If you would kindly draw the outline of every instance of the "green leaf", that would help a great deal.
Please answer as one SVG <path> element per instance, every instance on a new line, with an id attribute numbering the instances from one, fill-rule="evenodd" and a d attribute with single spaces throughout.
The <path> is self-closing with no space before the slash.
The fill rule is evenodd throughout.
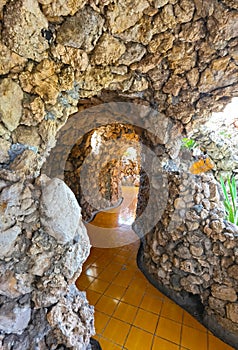
<path id="1" fill-rule="evenodd" d="M 234 177 L 230 178 L 228 176 L 227 181 L 227 186 L 226 186 L 222 177 L 221 176 L 220 181 L 220 182 L 224 196 L 224 198 L 225 198 L 223 202 L 227 217 L 226 215 L 227 220 L 234 224 L 238 225 L 238 212 L 237 193 L 237 187 L 236 182 Z"/>

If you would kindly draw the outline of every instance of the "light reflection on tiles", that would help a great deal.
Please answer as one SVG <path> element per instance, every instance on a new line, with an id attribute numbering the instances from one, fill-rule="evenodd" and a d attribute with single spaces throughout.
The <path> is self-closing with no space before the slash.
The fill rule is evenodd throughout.
<path id="1" fill-rule="evenodd" d="M 136 257 L 139 245 L 138 240 L 128 245 L 111 248 L 92 248 L 90 255 L 83 267 L 83 271 L 76 284 L 80 290 L 86 290 L 88 300 L 95 308 L 95 323 L 96 333 L 95 337 L 100 343 L 103 350 L 115 350 L 119 349 L 132 350 L 231 350 L 233 349 L 215 337 L 204 327 L 185 311 L 161 293 L 151 285 L 137 267 L 136 262 Z M 103 215 L 101 215 L 99 223 L 103 226 Z M 108 214 L 105 219 L 108 227 Z M 124 231 L 124 235 L 129 235 L 128 231 Z M 121 236 L 121 226 L 119 232 Z"/>

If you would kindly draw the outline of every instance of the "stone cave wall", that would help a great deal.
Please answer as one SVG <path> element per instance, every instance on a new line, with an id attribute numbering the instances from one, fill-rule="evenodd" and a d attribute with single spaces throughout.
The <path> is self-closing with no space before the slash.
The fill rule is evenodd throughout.
<path id="1" fill-rule="evenodd" d="M 164 150 L 167 161 L 178 158 L 181 133 L 192 129 L 213 111 L 221 110 L 238 91 L 237 76 L 238 46 L 237 31 L 238 7 L 235 0 L 213 0 L 206 2 L 199 0 L 150 0 L 136 1 L 122 0 L 114 1 L 82 0 L 75 2 L 55 0 L 18 0 L 12 1 L 0 0 L 0 137 L 0 205 L 1 217 L 0 226 L 1 266 L 0 289 L 0 346 L 4 349 L 33 349 L 36 344 L 42 349 L 55 348 L 60 344 L 61 348 L 85 349 L 93 332 L 92 311 L 85 298 L 85 294 L 75 290 L 73 284 L 89 251 L 89 243 L 80 218 L 80 210 L 72 194 L 62 181 L 40 176 L 42 165 L 55 146 L 59 130 L 68 124 L 68 117 L 79 110 L 113 101 L 129 101 L 139 106 L 150 106 L 158 113 L 145 114 L 143 127 L 146 131 L 152 125 L 156 131 L 154 149 L 159 154 Z M 226 314 L 219 314 L 216 302 L 222 300 L 221 295 L 212 290 L 214 301 L 204 297 L 204 304 L 226 330 L 237 326 L 237 321 L 232 315 L 232 309 L 237 307 L 234 295 L 222 307 Z M 237 290 L 234 277 L 230 276 L 216 281 L 220 288 L 226 287 Z M 155 173 L 153 184 L 159 198 L 159 180 Z M 61 208 L 64 218 L 72 218 L 63 222 L 56 208 Z M 62 203 L 70 201 L 71 215 Z M 74 320 L 75 328 L 69 328 L 68 319 Z M 63 146 L 70 146 L 70 140 L 65 140 Z M 225 237 L 236 245 L 237 240 Z M 104 126 L 110 118 L 106 113 Z M 215 255 L 220 259 L 222 254 L 218 251 Z M 216 236 L 216 227 L 210 227 Z M 217 244 L 223 249 L 225 242 Z"/>
<path id="2" fill-rule="evenodd" d="M 56 348 L 58 344 L 64 344 L 64 348 L 84 349 L 94 331 L 93 308 L 88 304 L 85 292 L 79 292 L 73 283 L 81 272 L 81 268 L 89 253 L 89 241 L 86 230 L 81 221 L 81 210 L 73 194 L 61 179 L 50 179 L 43 175 L 34 180 L 20 178 L 17 174 L 6 170 L 1 170 L 1 184 L 0 205 L 1 220 L 0 257 L 1 261 L 0 274 L 0 349 L 34 349 L 38 346 L 43 349 Z"/>
<path id="3" fill-rule="evenodd" d="M 216 335 L 237 349 L 238 337 L 238 301 L 237 297 L 238 283 L 238 227 L 224 220 L 225 213 L 222 201 L 222 191 L 212 173 L 194 175 L 189 172 L 189 167 L 195 159 L 189 158 L 189 152 L 182 150 L 179 156 L 180 162 L 167 164 L 162 168 L 153 169 L 154 175 L 162 172 L 167 176 L 167 200 L 155 227 L 142 237 L 142 242 L 138 256 L 138 265 L 150 281 L 160 290 L 188 311 Z M 139 198 L 139 202 L 143 203 L 145 194 L 149 192 L 148 186 L 152 184 L 142 177 Z M 134 223 L 134 229 L 139 232 L 144 229 L 142 224 Z M 161 202 L 154 203 L 152 210 L 158 212 Z M 138 217 L 141 213 L 140 206 L 138 208 Z M 163 184 L 160 179 L 160 187 L 163 188 Z M 164 192 L 161 197 L 166 198 L 166 194 Z"/>
<path id="4" fill-rule="evenodd" d="M 131 125 L 119 124 L 119 123 L 100 127 L 87 134 L 74 145 L 66 162 L 64 177 L 66 183 L 74 193 L 82 209 L 82 216 L 85 221 L 91 221 L 94 216 L 98 211 L 119 205 L 122 199 L 121 186 L 121 178 L 126 170 L 130 171 L 130 169 L 123 169 L 121 158 L 129 146 L 134 147 L 138 149 L 139 136 Z M 100 138 L 100 143 L 95 151 L 92 152 L 91 138 L 95 130 Z M 57 155 L 54 151 L 54 158 L 59 162 L 62 155 L 60 147 Z"/>
<path id="5" fill-rule="evenodd" d="M 234 176 L 237 181 L 238 179 L 238 151 L 237 147 L 238 141 L 238 129 L 232 125 L 225 125 L 224 121 L 216 120 L 213 125 L 208 127 L 204 125 L 200 129 L 194 130 L 191 136 L 197 143 L 202 149 L 204 149 L 209 156 L 213 161 L 215 166 L 213 170 L 215 177 L 219 182 L 221 176 L 225 179 L 228 177 Z"/>

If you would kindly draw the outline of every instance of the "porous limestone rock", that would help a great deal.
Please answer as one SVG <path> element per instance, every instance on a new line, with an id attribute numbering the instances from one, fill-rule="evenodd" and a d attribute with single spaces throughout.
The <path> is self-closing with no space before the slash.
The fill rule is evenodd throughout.
<path id="1" fill-rule="evenodd" d="M 41 30 L 48 28 L 48 22 L 47 20 L 41 11 L 37 0 L 21 0 L 16 2 L 9 2 L 6 6 L 4 13 L 4 24 L 2 34 L 3 43 L 11 50 L 19 55 L 29 59 L 39 61 L 46 57 L 47 57 L 48 42 L 43 38 Z"/>
<path id="2" fill-rule="evenodd" d="M 61 25 L 57 33 L 57 42 L 65 46 L 68 46 L 76 48 L 80 48 L 86 51 L 86 52 L 90 52 L 94 47 L 99 38 L 102 33 L 102 29 L 104 22 L 104 20 L 101 15 L 94 11 L 90 6 L 86 6 L 81 10 L 77 12 L 74 16 L 67 18 L 65 22 Z"/>
<path id="3" fill-rule="evenodd" d="M 109 21 L 109 26 L 113 34 L 122 33 L 127 29 L 134 26 L 142 16 L 145 9 L 149 7 L 149 3 L 147 0 L 143 0 L 139 2 L 132 2 L 129 0 L 123 0 L 114 4 L 110 4 L 107 14 L 107 17 Z"/>
<path id="4" fill-rule="evenodd" d="M 0 43 L 0 50 L 1 54 L 0 59 L 0 73 L 1 75 L 9 73 L 10 71 L 15 72 L 17 72 L 23 70 L 23 68 L 27 60 L 26 58 L 22 57 L 14 52 L 13 52 L 5 45 L 1 42 Z"/>
<path id="5" fill-rule="evenodd" d="M 77 71 L 85 71 L 89 63 L 89 61 L 88 56 L 86 52 L 80 49 L 72 47 L 66 46 L 60 45 L 62 44 L 58 44 L 53 47 L 52 47 L 51 51 L 55 58 L 60 59 L 63 63 L 71 66 Z"/>
<path id="6" fill-rule="evenodd" d="M 86 1 L 86 0 L 73 1 L 71 0 L 63 1 L 65 0 L 47 1 L 42 0 L 38 1 L 42 4 L 42 11 L 49 21 L 51 20 L 53 21 L 58 17 L 70 15 L 72 16 L 73 15 L 85 5 Z"/>
<path id="7" fill-rule="evenodd" d="M 1 258 L 0 279 L 0 304 L 14 302 L 18 309 L 29 299 L 31 307 L 31 320 L 21 335 L 4 333 L 0 337 L 0 345 L 13 350 L 35 347 L 43 350 L 60 346 L 64 349 L 79 339 L 75 334 L 76 327 L 64 336 L 56 320 L 51 327 L 46 316 L 55 306 L 61 318 L 73 318 L 80 326 L 82 347 L 87 347 L 86 343 L 93 331 L 91 326 L 92 312 L 67 314 L 66 308 L 62 311 L 59 301 L 66 305 L 68 289 L 80 272 L 84 261 L 89 253 L 89 243 L 74 201 L 63 186 L 64 196 L 73 212 L 69 213 L 65 205 L 47 194 L 47 218 L 41 205 L 46 189 L 33 179 L 39 175 L 43 163 L 56 143 L 59 130 L 66 124 L 68 117 L 79 109 L 84 110 L 118 100 L 151 107 L 155 112 L 143 115 L 144 127 L 139 136 L 156 154 L 168 180 L 168 187 L 164 188 L 158 175 L 161 170 L 152 160 L 151 187 L 155 193 L 151 217 L 167 205 L 165 211 L 156 227 L 146 236 L 144 250 L 145 263 L 151 275 L 172 293 L 177 292 L 177 303 L 181 294 L 199 302 L 199 310 L 204 312 L 204 321 L 217 334 L 218 327 L 222 327 L 225 340 L 237 346 L 237 302 L 234 291 L 237 292 L 237 229 L 224 220 L 224 209 L 212 174 L 190 175 L 189 170 L 192 160 L 181 161 L 180 145 L 183 134 L 200 125 L 214 111 L 220 111 L 237 93 L 237 46 L 237 5 L 235 0 L 142 0 L 98 1 L 26 0 L 10 1 L 0 0 L 0 75 L 0 146 L 0 234 L 19 226 L 22 232 L 13 239 L 9 251 Z M 224 168 L 225 173 L 231 170 L 236 176 L 237 160 L 235 156 L 229 161 L 231 143 L 223 141 L 222 147 L 218 146 L 211 133 L 204 141 L 210 155 L 214 155 L 216 166 Z M 143 200 L 138 202 L 138 213 L 142 211 L 149 195 L 145 174 L 141 174 L 140 196 Z M 49 205 L 49 199 L 71 218 L 73 213 L 78 214 L 78 223 L 75 219 L 67 226 L 57 209 Z M 75 181 L 74 166 L 68 161 L 65 174 L 68 180 Z M 65 152 L 65 145 L 70 147 L 73 137 L 66 137 L 59 152 Z M 56 170 L 65 166 L 54 159 L 49 166 Z M 102 121 L 106 123 L 114 114 L 105 109 Z M 92 130 L 102 119 L 96 112 L 92 124 Z M 11 314 L 6 312 L 4 320 L 7 325 L 11 323 Z M 79 129 L 86 130 L 93 113 Z M 91 179 L 86 179 L 86 190 L 93 188 Z M 86 213 L 90 208 L 82 199 L 82 206 Z M 60 227 L 51 216 L 56 212 Z M 73 125 L 72 133 L 76 138 L 78 130 Z M 114 201 L 119 191 L 116 180 Z M 145 225 L 144 229 L 147 234 L 152 228 Z M 136 116 L 131 116 L 131 123 L 137 122 Z M 108 172 L 116 176 L 111 165 Z M 81 156 L 77 153 L 73 158 L 78 160 Z M 84 314 L 91 320 L 86 324 Z M 46 220 L 43 227 L 40 218 Z M 217 150 L 222 148 L 222 156 Z M 151 126 L 154 136 L 149 131 Z"/>
<path id="8" fill-rule="evenodd" d="M 19 124 L 22 113 L 22 106 L 23 92 L 18 84 L 8 77 L 0 81 L 0 112 L 1 120 L 9 131 L 13 131 Z"/>
<path id="9" fill-rule="evenodd" d="M 233 302 L 237 300 L 237 296 L 236 291 L 232 288 L 224 286 L 218 285 L 213 285 L 212 288 L 212 295 L 217 298 L 222 300 L 226 300 L 231 301 Z"/>
<path id="10" fill-rule="evenodd" d="M 31 309 L 29 303 L 21 306 L 16 306 L 15 302 L 10 302 L 2 305 L 0 309 L 0 330 L 8 334 L 11 333 L 21 334 L 28 325 L 31 315 Z"/>
<path id="11" fill-rule="evenodd" d="M 85 343 L 89 343 L 90 337 L 86 334 L 85 329 L 88 328 L 92 331 L 94 330 L 92 323 L 93 311 L 93 307 L 89 307 L 88 303 L 85 299 L 85 292 L 79 292 L 75 286 L 72 286 L 68 294 L 60 300 L 58 304 L 52 307 L 50 311 L 47 316 L 47 319 L 52 328 L 54 333 L 54 328 L 57 328 L 57 332 L 61 334 L 59 336 L 67 347 L 72 347 L 76 350 L 85 350 Z M 79 314 L 81 317 L 81 323 L 79 320 Z"/>
<path id="12" fill-rule="evenodd" d="M 125 45 L 119 40 L 108 34 L 103 34 L 101 38 L 99 40 L 94 50 L 93 55 L 93 62 L 98 65 L 106 66 L 114 63 L 125 53 L 126 49 Z"/>
<path id="13" fill-rule="evenodd" d="M 8 163 L 9 159 L 9 155 L 8 152 L 10 148 L 11 144 L 10 142 L 4 139 L 0 139 L 0 163 Z"/>
<path id="14" fill-rule="evenodd" d="M 226 310 L 227 310 L 227 314 L 228 318 L 232 320 L 233 322 L 237 323 L 238 321 L 238 304 L 228 304 Z"/>
<path id="15" fill-rule="evenodd" d="M 131 64 L 141 60 L 141 58 L 145 55 L 146 51 L 145 47 L 143 45 L 136 43 L 131 43 L 127 45 L 126 50 L 126 51 L 119 60 L 118 63 L 118 64 L 122 64 L 127 66 L 131 65 Z"/>

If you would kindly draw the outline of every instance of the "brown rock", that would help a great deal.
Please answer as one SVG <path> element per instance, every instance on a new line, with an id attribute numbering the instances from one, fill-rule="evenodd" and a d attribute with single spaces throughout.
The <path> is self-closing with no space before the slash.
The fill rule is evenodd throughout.
<path id="1" fill-rule="evenodd" d="M 146 90 L 149 86 L 147 79 L 144 77 L 136 77 L 133 82 L 130 88 L 131 91 L 137 92 Z"/>
<path id="2" fill-rule="evenodd" d="M 162 8 L 160 15 L 160 17 L 164 25 L 164 27 L 162 28 L 170 29 L 174 28 L 177 24 L 176 18 L 174 13 L 174 9 L 172 5 L 170 4 L 168 4 Z M 155 25 L 156 27 L 156 22 Z"/>
<path id="3" fill-rule="evenodd" d="M 173 69 L 175 74 L 180 74 L 190 70 L 195 67 L 197 55 L 196 52 L 193 47 L 191 47 L 187 44 L 183 42 L 178 42 L 178 43 L 174 45 L 172 49 L 169 53 L 168 55 L 168 59 L 171 69 Z"/>
<path id="4" fill-rule="evenodd" d="M 187 221 L 186 224 L 188 231 L 193 231 L 198 229 L 200 225 L 199 222 L 193 222 Z"/>
<path id="5" fill-rule="evenodd" d="M 198 68 L 193 68 L 193 69 L 188 72 L 187 72 L 186 76 L 189 83 L 192 88 L 196 87 L 199 79 L 199 72 Z"/>
<path id="6" fill-rule="evenodd" d="M 229 51 L 229 52 L 231 56 L 234 60 L 236 63 L 237 65 L 238 63 L 238 45 L 235 46 L 230 48 Z"/>
<path id="7" fill-rule="evenodd" d="M 217 233 L 221 233 L 223 231 L 224 225 L 222 221 L 220 220 L 214 220 L 210 223 L 210 227 L 213 228 L 211 229 Z"/>
<path id="8" fill-rule="evenodd" d="M 21 124 L 23 124 L 29 126 L 35 126 L 41 122 L 44 118 L 45 113 L 45 109 L 44 104 L 41 98 L 36 96 L 28 95 L 23 102 L 23 107 L 24 107 L 23 111 L 23 115 L 21 119 Z"/>
<path id="9" fill-rule="evenodd" d="M 173 45 L 173 43 L 175 39 L 174 35 L 169 32 L 164 32 L 166 33 L 159 34 L 153 37 L 153 38 L 150 42 L 148 48 L 149 52 L 153 53 L 157 52 L 160 53 L 164 53 L 171 49 Z"/>
<path id="10" fill-rule="evenodd" d="M 126 51 L 119 60 L 118 63 L 119 64 L 125 65 L 128 66 L 132 64 L 133 63 L 140 61 L 145 54 L 146 52 L 146 50 L 144 46 L 138 43 L 131 43 L 126 47 Z"/>
<path id="11" fill-rule="evenodd" d="M 238 4 L 236 0 L 223 0 L 223 1 L 228 7 L 238 10 Z"/>
<path id="12" fill-rule="evenodd" d="M 158 64 L 157 67 L 154 68 L 149 71 L 148 74 L 152 82 L 153 88 L 158 91 L 160 91 L 163 86 L 168 79 L 170 74 L 169 70 L 164 67 L 163 66 L 163 65 Z"/>
<path id="13" fill-rule="evenodd" d="M 76 0 L 78 1 L 71 0 L 67 0 L 62 2 L 62 0 L 56 0 L 52 1 L 48 1 L 42 6 L 42 10 L 45 16 L 50 20 L 56 17 L 71 15 L 72 16 L 85 5 L 87 1 L 85 0 Z"/>
<path id="14" fill-rule="evenodd" d="M 149 4 L 147 0 L 136 1 L 136 2 L 128 0 L 121 0 L 120 2 L 110 5 L 107 13 L 107 17 L 109 22 L 109 26 L 112 34 L 118 34 L 123 32 L 127 29 L 134 26 L 141 18 L 145 9 L 149 7 Z"/>
<path id="15" fill-rule="evenodd" d="M 237 299 L 237 295 L 235 289 L 228 287 L 224 285 L 220 285 L 216 284 L 217 285 L 213 284 L 211 288 L 212 295 L 216 298 L 227 301 L 235 302 Z"/>
<path id="16" fill-rule="evenodd" d="M 60 60 L 64 63 L 73 67 L 75 70 L 80 71 L 85 71 L 89 63 L 88 54 L 84 51 L 76 48 L 60 45 L 62 44 L 58 44 L 53 47 L 52 47 L 51 51 L 54 57 Z"/>
<path id="17" fill-rule="evenodd" d="M 168 81 L 164 86 L 163 88 L 163 92 L 172 94 L 174 96 L 178 96 L 180 91 L 180 90 L 186 87 L 186 81 L 185 79 L 180 77 L 177 75 L 172 75 L 170 79 Z"/>
<path id="18" fill-rule="evenodd" d="M 58 69 L 57 65 L 52 61 L 51 61 L 47 59 L 39 63 L 36 68 L 34 73 L 30 76 L 31 85 L 34 87 L 33 90 L 36 94 L 38 94 L 45 103 L 49 103 L 53 105 L 55 104 L 58 96 L 60 87 L 59 88 L 59 83 L 57 74 L 56 74 Z"/>
<path id="19" fill-rule="evenodd" d="M 238 280 L 238 265 L 234 265 L 228 268 L 228 275 L 233 278 L 237 280 Z"/>
<path id="20" fill-rule="evenodd" d="M 126 49 L 125 45 L 119 40 L 113 37 L 112 35 L 105 33 L 100 39 L 95 48 L 93 52 L 93 55 L 92 60 L 95 64 L 105 66 L 112 64 L 113 64 L 125 53 Z"/>
<path id="21" fill-rule="evenodd" d="M 175 209 L 184 209 L 186 206 L 186 204 L 182 198 L 176 198 L 174 202 L 174 205 Z"/>
<path id="22" fill-rule="evenodd" d="M 96 92 L 94 91 L 99 91 L 103 88 L 107 88 L 113 81 L 114 77 L 109 68 L 96 68 L 88 67 L 88 68 L 84 73 L 80 74 L 77 75 L 77 80 L 82 82 L 81 83 L 81 89 L 80 93 L 81 97 L 83 97 L 92 96 L 90 92 L 91 91 Z"/>
<path id="23" fill-rule="evenodd" d="M 209 304 L 210 308 L 216 311 L 216 313 L 217 313 L 223 317 L 225 316 L 225 306 L 226 302 L 219 299 L 215 298 L 211 296 L 209 298 Z"/>
<path id="24" fill-rule="evenodd" d="M 198 18 L 199 17 L 208 17 L 212 15 L 213 14 L 216 2 L 216 0 L 210 0 L 209 2 L 202 0 L 194 0 L 195 5 Z"/>
<path id="25" fill-rule="evenodd" d="M 237 69 L 236 65 L 232 62 L 229 63 L 230 57 L 223 57 L 213 61 L 210 67 L 208 68 L 203 72 L 202 71 L 199 87 L 199 91 L 202 92 L 211 91 L 221 87 L 225 85 L 226 84 L 232 84 L 236 82 L 237 80 Z"/>
<path id="26" fill-rule="evenodd" d="M 180 269 L 186 272 L 193 273 L 197 274 L 197 266 L 198 264 L 193 260 L 185 260 L 180 263 Z"/>
<path id="27" fill-rule="evenodd" d="M 175 4 L 174 8 L 174 12 L 177 20 L 178 22 L 183 23 L 190 22 L 193 18 L 195 7 L 194 3 L 189 0 L 181 0 L 179 3 Z"/>
<path id="28" fill-rule="evenodd" d="M 209 33 L 209 42 L 213 48 L 218 49 L 222 49 L 226 46 L 226 42 L 237 36 L 238 28 L 238 15 L 237 11 L 227 11 L 229 10 L 224 11 L 221 3 L 216 7 L 216 11 L 214 11 L 213 16 L 209 17 L 207 22 L 207 26 Z M 219 28 L 219 30 L 216 29 Z"/>
<path id="29" fill-rule="evenodd" d="M 57 42 L 64 46 L 68 46 L 76 48 L 81 48 L 87 52 L 91 52 L 102 33 L 102 28 L 104 23 L 104 19 L 96 12 L 90 7 L 86 5 L 82 10 L 78 11 L 76 15 L 67 18 L 65 22 L 61 25 L 57 33 Z"/>
<path id="30" fill-rule="evenodd" d="M 11 71 L 16 72 L 21 71 L 23 68 L 27 60 L 26 59 L 11 51 L 4 45 L 0 42 L 0 53 L 1 51 L 0 60 L 0 74 L 2 75 L 7 73 Z"/>
<path id="31" fill-rule="evenodd" d="M 185 40 L 183 41 L 191 42 L 195 42 L 200 40 L 204 38 L 206 34 L 206 31 L 205 26 L 203 20 L 199 20 L 195 22 L 187 23 L 184 26 L 183 24 L 182 30 L 179 35 L 179 38 Z"/>
<path id="32" fill-rule="evenodd" d="M 184 259 L 189 259 L 191 258 L 191 254 L 188 248 L 184 246 L 180 245 L 180 247 L 179 248 L 175 250 L 175 255 L 176 255 L 181 258 Z"/>
<path id="33" fill-rule="evenodd" d="M 197 246 L 191 245 L 190 247 L 190 251 L 193 256 L 199 256 L 203 255 L 204 251 L 202 246 Z"/>
<path id="34" fill-rule="evenodd" d="M 39 135 L 38 130 L 36 127 L 20 126 L 14 131 L 13 135 L 13 139 L 14 143 L 20 143 L 29 146 L 38 148 L 41 142 L 41 138 Z"/>
<path id="35" fill-rule="evenodd" d="M 0 0 L 0 12 L 1 12 L 7 1 L 8 0 Z M 0 18 L 1 20 L 1 16 Z"/>
<path id="36" fill-rule="evenodd" d="M 172 1 L 169 0 L 155 0 L 154 2 L 154 6 L 158 8 L 160 8 L 164 6 L 170 2 Z"/>
<path id="37" fill-rule="evenodd" d="M 125 42 L 136 42 L 140 43 L 144 45 L 148 45 L 152 38 L 154 33 L 156 32 L 155 29 L 157 27 L 152 27 L 152 21 L 151 17 L 145 16 L 144 16 L 131 28 L 130 28 L 123 32 L 116 35 L 120 38 Z"/>
<path id="38" fill-rule="evenodd" d="M 58 87 L 58 78 L 55 74 L 55 76 L 48 79 L 46 79 L 34 88 L 34 92 L 40 96 L 45 102 L 53 105 L 56 103 L 59 92 Z"/>
<path id="39" fill-rule="evenodd" d="M 15 298 L 20 296 L 21 294 L 18 289 L 17 282 L 17 281 L 13 272 L 13 271 L 8 270 L 1 276 L 0 277 L 0 294 L 8 296 L 10 298 Z"/>
<path id="40" fill-rule="evenodd" d="M 37 0 L 28 1 L 26 0 L 20 0 L 16 2 L 8 2 L 4 14 L 4 23 L 2 35 L 3 43 L 10 49 L 24 58 L 28 58 L 39 61 L 45 57 L 47 57 L 48 42 L 42 37 L 41 30 L 48 27 L 48 22 L 40 10 Z"/>
<path id="41" fill-rule="evenodd" d="M 22 113 L 22 106 L 23 92 L 18 84 L 9 78 L 4 78 L 0 83 L 0 110 L 1 120 L 4 124 L 8 130 L 13 131 L 19 124 Z"/>
<path id="42" fill-rule="evenodd" d="M 0 163 L 7 163 L 9 160 L 9 156 L 8 152 L 10 148 L 11 144 L 10 142 L 4 139 L 0 138 Z"/>
<path id="43" fill-rule="evenodd" d="M 236 303 L 232 303 L 231 305 L 231 303 L 227 305 L 226 308 L 227 313 L 227 317 L 233 321 L 233 322 L 238 323 L 238 304 Z"/>

